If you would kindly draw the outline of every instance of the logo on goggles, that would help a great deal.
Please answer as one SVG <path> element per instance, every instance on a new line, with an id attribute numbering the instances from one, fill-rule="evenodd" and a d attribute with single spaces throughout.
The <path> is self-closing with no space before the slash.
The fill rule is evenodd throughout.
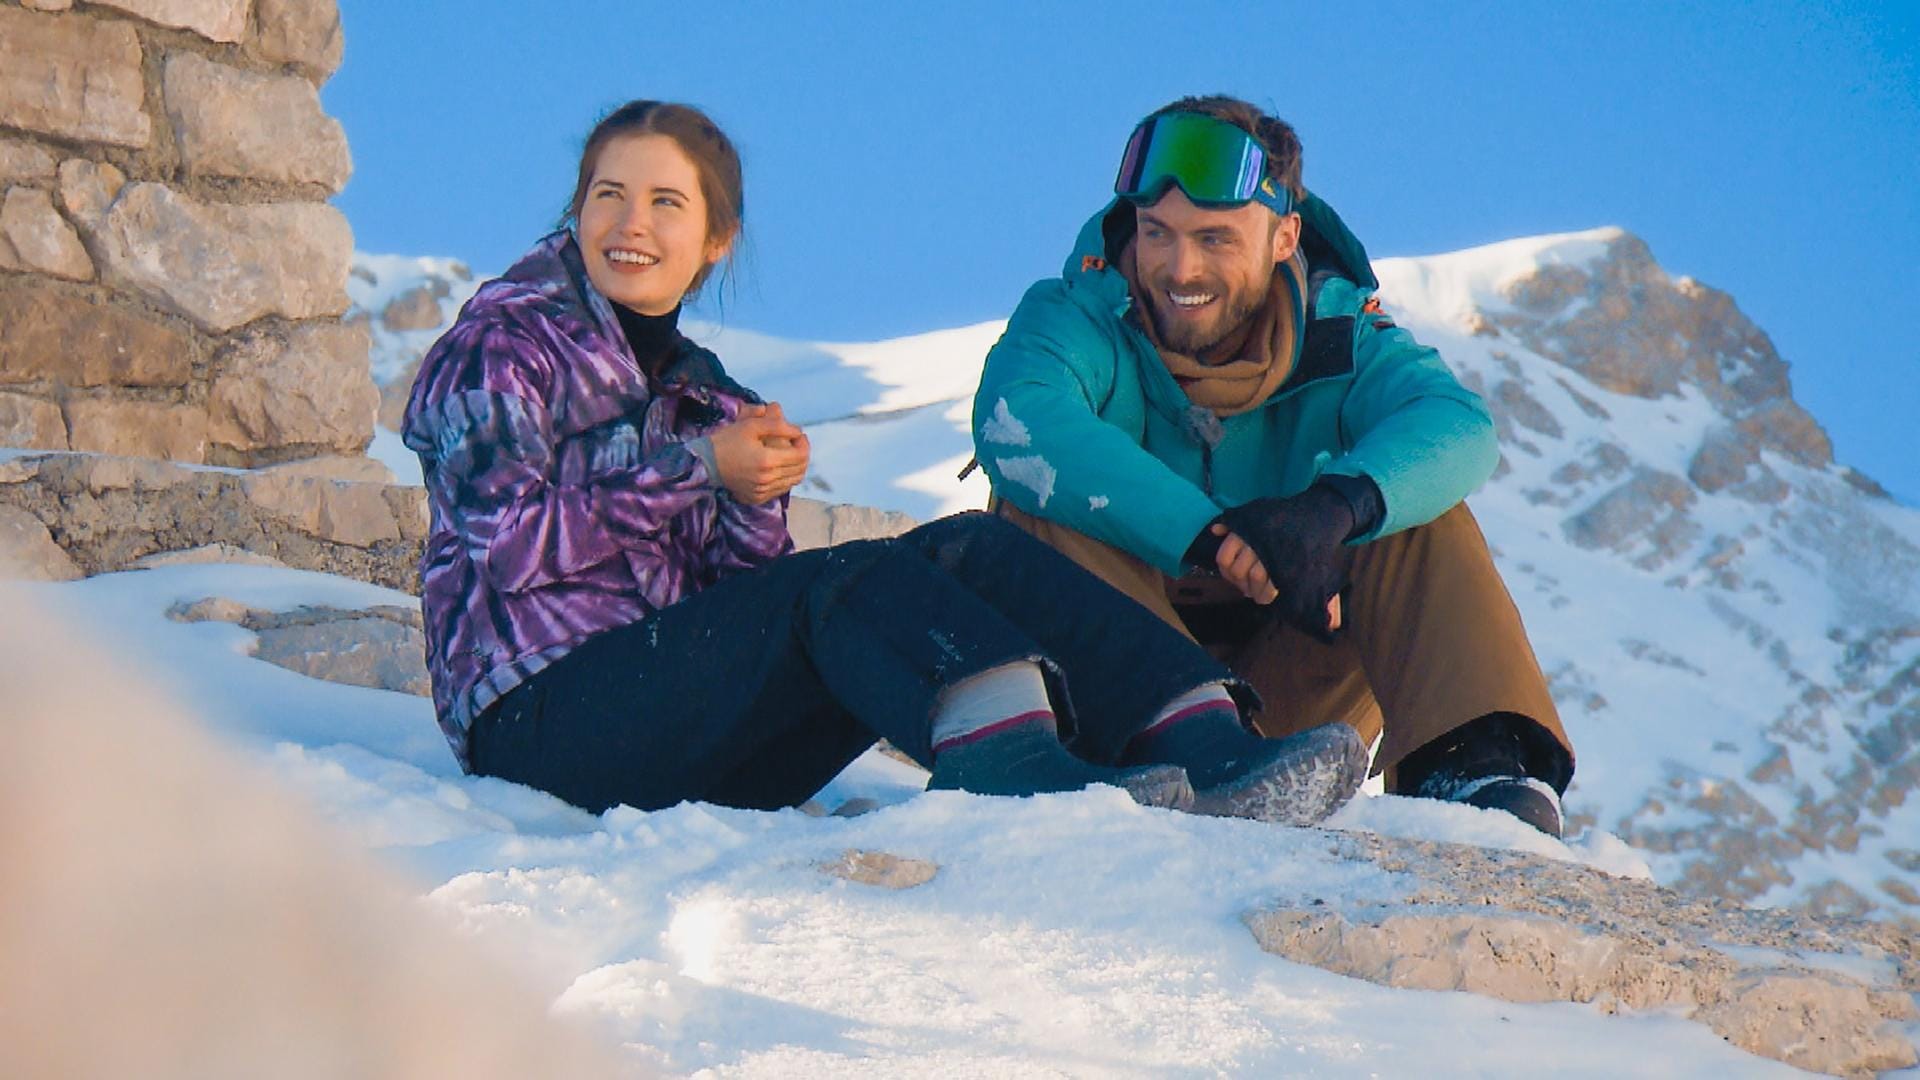
<path id="1" fill-rule="evenodd" d="M 1292 192 L 1281 189 L 1266 175 L 1267 153 L 1254 136 L 1232 124 L 1197 113 L 1176 112 L 1150 117 L 1135 128 L 1127 144 L 1114 189 L 1116 194 L 1138 204 L 1149 204 L 1161 198 L 1169 186 L 1177 184 L 1191 201 L 1203 207 L 1235 207 L 1255 199 L 1281 215 L 1293 210 Z"/>

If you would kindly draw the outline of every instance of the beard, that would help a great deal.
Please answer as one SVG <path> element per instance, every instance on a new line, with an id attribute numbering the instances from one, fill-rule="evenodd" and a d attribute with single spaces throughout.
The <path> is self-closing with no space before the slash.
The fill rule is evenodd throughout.
<path id="1" fill-rule="evenodd" d="M 1204 354 L 1239 331 L 1250 322 L 1267 300 L 1269 279 L 1255 287 L 1236 292 L 1208 283 L 1185 283 L 1177 290 L 1183 292 L 1212 292 L 1217 298 L 1211 305 L 1217 309 L 1211 318 L 1192 320 L 1181 316 L 1168 295 L 1174 283 L 1163 281 L 1149 285 L 1147 306 L 1160 344 L 1171 351 L 1199 359 Z"/>

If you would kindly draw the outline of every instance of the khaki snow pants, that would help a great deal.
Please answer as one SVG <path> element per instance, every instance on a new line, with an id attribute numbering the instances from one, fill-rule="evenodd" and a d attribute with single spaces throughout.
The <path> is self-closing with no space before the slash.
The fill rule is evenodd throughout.
<path id="1" fill-rule="evenodd" d="M 996 499 L 995 511 L 1053 546 L 1208 649 L 1255 688 L 1264 705 L 1253 721 L 1260 734 L 1275 738 L 1337 719 L 1351 724 L 1368 743 L 1379 737 L 1373 771 L 1389 770 L 1412 751 L 1479 716 L 1509 711 L 1532 718 L 1572 751 L 1516 608 L 1492 560 L 1486 540 L 1464 503 L 1431 522 L 1351 549 L 1350 587 L 1343 596 L 1343 627 L 1329 644 L 1260 616 L 1262 612 L 1217 575 L 1171 578 L 1129 553 Z"/>

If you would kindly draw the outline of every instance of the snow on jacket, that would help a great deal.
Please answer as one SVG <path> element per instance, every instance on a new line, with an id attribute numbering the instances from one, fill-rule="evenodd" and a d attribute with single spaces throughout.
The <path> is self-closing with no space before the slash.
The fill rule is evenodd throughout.
<path id="1" fill-rule="evenodd" d="M 1327 205 L 1311 195 L 1301 206 L 1311 289 L 1307 304 L 1298 304 L 1293 372 L 1262 407 L 1196 425 L 1190 403 L 1139 326 L 1125 277 L 1111 264 L 1127 237 L 1113 203 L 1085 224 L 1061 277 L 1041 281 L 1028 290 L 987 359 L 972 411 L 976 453 L 999 498 L 1133 553 L 1169 574 L 1179 574 L 1184 551 L 1221 509 L 1260 497 L 1298 494 L 1322 474 L 1366 475 L 1379 486 L 1387 512 L 1379 526 L 1356 544 L 1434 520 L 1487 480 L 1499 459 L 1492 420 L 1481 400 L 1457 381 L 1435 350 L 1421 345 L 1370 302 L 1377 285 L 1360 244 Z"/>
<path id="2" fill-rule="evenodd" d="M 608 301 L 591 286 L 570 232 L 547 236 L 502 277 L 484 284 L 422 361 L 403 423 L 403 439 L 422 459 L 432 523 L 421 565 L 429 670 L 439 722 L 462 766 L 468 765 L 467 733 L 474 717 L 504 693 L 599 632 L 630 624 L 738 571 L 791 551 L 783 499 L 753 508 L 734 502 L 687 443 L 731 419 L 758 397 L 729 379 L 712 353 L 681 338 L 657 385 L 650 389 Z"/>

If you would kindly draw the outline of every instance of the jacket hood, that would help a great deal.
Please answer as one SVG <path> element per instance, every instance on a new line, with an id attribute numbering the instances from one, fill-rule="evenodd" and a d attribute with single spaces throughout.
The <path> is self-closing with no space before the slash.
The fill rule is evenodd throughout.
<path id="1" fill-rule="evenodd" d="M 1127 284 L 1112 264 L 1134 231 L 1133 207 L 1117 196 L 1083 225 L 1061 273 L 1067 280 L 1108 289 L 1118 288 L 1117 301 L 1125 301 Z M 1376 290 L 1379 285 L 1363 245 L 1330 206 L 1311 192 L 1296 208 L 1302 219 L 1302 248 L 1307 258 L 1309 275 L 1330 270 L 1368 290 Z"/>

